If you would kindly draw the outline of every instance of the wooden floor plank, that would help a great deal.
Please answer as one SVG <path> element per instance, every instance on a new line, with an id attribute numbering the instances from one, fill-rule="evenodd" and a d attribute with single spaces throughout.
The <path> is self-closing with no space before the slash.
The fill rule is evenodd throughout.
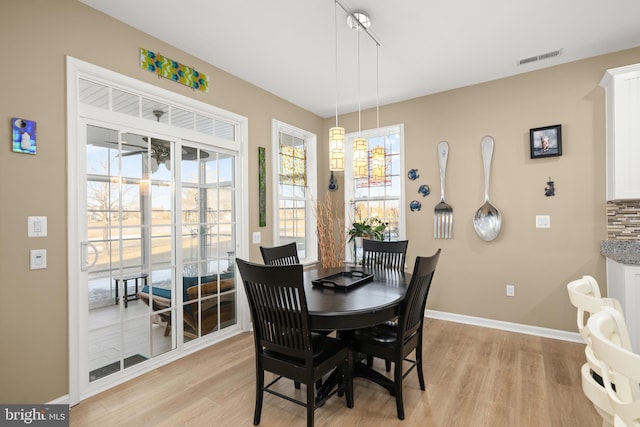
<path id="1" fill-rule="evenodd" d="M 343 398 L 334 397 L 315 412 L 315 426 L 375 427 L 380 426 L 427 427 L 530 427 L 595 427 L 601 425 L 601 420 L 581 390 L 580 367 L 584 361 L 584 345 L 433 319 L 426 319 L 424 333 L 425 391 L 420 390 L 416 374 L 412 372 L 404 381 L 405 421 L 397 420 L 394 397 L 377 385 L 359 378 L 354 381 L 355 407 L 348 409 Z M 70 410 L 70 426 L 196 426 L 237 427 L 253 425 L 255 383 L 253 339 L 251 333 L 246 333 L 188 356 L 85 400 Z M 261 427 L 306 426 L 306 413 L 303 407 L 271 395 L 265 394 Z M 291 381 L 283 381 L 280 387 L 304 399 L 304 387 L 296 392 Z M 373 366 L 384 373 L 384 363 L 377 359 Z"/>

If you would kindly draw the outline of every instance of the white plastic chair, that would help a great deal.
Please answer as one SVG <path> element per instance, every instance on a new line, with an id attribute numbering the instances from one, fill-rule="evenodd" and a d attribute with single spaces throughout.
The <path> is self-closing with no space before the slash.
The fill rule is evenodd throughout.
<path id="1" fill-rule="evenodd" d="M 577 325 L 580 333 L 586 344 L 585 351 L 587 362 L 581 367 L 582 389 L 586 397 L 591 401 L 599 415 L 603 418 L 603 427 L 609 427 L 613 425 L 614 419 L 614 412 L 609 402 L 609 397 L 603 385 L 594 378 L 594 372 L 601 380 L 602 376 L 602 368 L 599 361 L 594 355 L 588 329 L 586 325 L 588 318 L 593 314 L 600 311 L 603 307 L 607 307 L 622 311 L 620 304 L 617 300 L 609 298 L 602 298 L 597 282 L 592 276 L 584 276 L 580 279 L 575 280 L 566 285 L 571 303 L 577 308 Z"/>
<path id="2" fill-rule="evenodd" d="M 609 308 L 604 308 L 589 318 L 587 325 L 592 342 L 594 355 L 601 363 L 603 380 L 610 404 L 614 411 L 614 426 L 619 427 L 640 427 L 640 355 L 632 353 L 628 331 L 622 312 Z M 611 384 L 615 384 L 615 389 Z"/>

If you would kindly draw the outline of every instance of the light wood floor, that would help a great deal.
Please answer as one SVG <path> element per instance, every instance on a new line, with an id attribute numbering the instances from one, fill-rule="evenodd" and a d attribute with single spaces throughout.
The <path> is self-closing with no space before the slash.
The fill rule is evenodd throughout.
<path id="1" fill-rule="evenodd" d="M 397 419 L 394 399 L 382 388 L 361 378 L 354 380 L 355 408 L 347 409 L 343 398 L 334 397 L 315 413 L 316 427 L 337 426 L 469 427 L 570 426 L 583 427 L 600 426 L 602 421 L 582 392 L 580 382 L 580 367 L 584 362 L 584 345 L 426 318 L 424 352 L 426 391 L 420 391 L 415 371 L 406 378 L 404 386 L 406 419 L 401 421 Z M 198 352 L 86 400 L 70 410 L 70 426 L 192 426 L 239 427 L 252 425 L 254 405 L 254 356 L 252 334 L 246 333 L 219 344 Z M 306 426 L 305 408 L 265 393 L 261 427 Z M 288 381 L 282 385 L 293 391 L 293 384 Z M 375 366 L 383 370 L 383 364 L 377 360 Z"/>

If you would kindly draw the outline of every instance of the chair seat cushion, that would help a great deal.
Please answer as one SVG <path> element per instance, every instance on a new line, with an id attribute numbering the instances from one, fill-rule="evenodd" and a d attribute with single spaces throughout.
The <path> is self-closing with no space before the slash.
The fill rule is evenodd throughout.
<path id="1" fill-rule="evenodd" d="M 339 339 L 316 333 L 312 333 L 312 342 L 314 362 L 321 362 L 332 356 L 345 347 L 345 342 Z"/>
<path id="2" fill-rule="evenodd" d="M 373 341 L 388 344 L 397 342 L 397 326 L 393 321 L 389 321 L 372 327 L 356 330 L 354 334 L 354 339 L 357 341 Z"/>
<path id="3" fill-rule="evenodd" d="M 314 365 L 318 365 L 329 358 L 333 356 L 338 352 L 346 347 L 345 341 L 319 333 L 311 332 Z M 284 359 L 294 363 L 304 364 L 304 360 L 291 356 L 286 355 L 272 350 L 265 350 L 265 355 L 280 359 Z"/>

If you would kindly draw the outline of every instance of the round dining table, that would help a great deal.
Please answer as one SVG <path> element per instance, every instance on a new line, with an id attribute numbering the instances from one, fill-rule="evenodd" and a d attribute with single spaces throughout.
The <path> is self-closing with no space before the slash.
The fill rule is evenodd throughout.
<path id="1" fill-rule="evenodd" d="M 327 331 L 343 331 L 342 336 L 347 339 L 350 330 L 373 326 L 395 318 L 398 314 L 399 305 L 404 298 L 411 279 L 411 274 L 396 270 L 355 267 L 345 267 L 341 268 L 308 270 L 304 272 L 305 291 L 312 330 Z M 318 286 L 312 282 L 331 276 L 349 273 L 354 271 L 358 274 L 373 275 L 371 279 L 347 288 Z M 362 377 L 377 383 L 394 395 L 393 381 L 357 360 L 353 366 L 353 376 Z M 338 379 L 334 372 L 318 391 L 317 401 L 322 401 L 337 384 Z"/>
<path id="2" fill-rule="evenodd" d="M 337 331 L 351 330 L 376 325 L 392 319 L 397 316 L 399 304 L 404 298 L 406 290 L 411 278 L 411 274 L 396 270 L 355 267 L 348 267 L 309 270 L 304 272 L 305 291 L 312 330 L 329 331 Z M 369 281 L 346 288 L 336 287 L 317 286 L 312 283 L 326 277 L 345 272 L 348 274 L 352 271 L 374 275 Z"/>
<path id="3" fill-rule="evenodd" d="M 346 267 L 309 270 L 304 272 L 305 290 L 312 330 L 323 331 L 342 331 L 362 328 L 379 324 L 396 317 L 398 313 L 398 306 L 404 297 L 411 278 L 411 274 L 396 270 L 355 267 Z M 351 271 L 361 272 L 374 275 L 372 279 L 363 283 L 348 288 L 317 286 L 312 283 L 324 277 Z"/>

